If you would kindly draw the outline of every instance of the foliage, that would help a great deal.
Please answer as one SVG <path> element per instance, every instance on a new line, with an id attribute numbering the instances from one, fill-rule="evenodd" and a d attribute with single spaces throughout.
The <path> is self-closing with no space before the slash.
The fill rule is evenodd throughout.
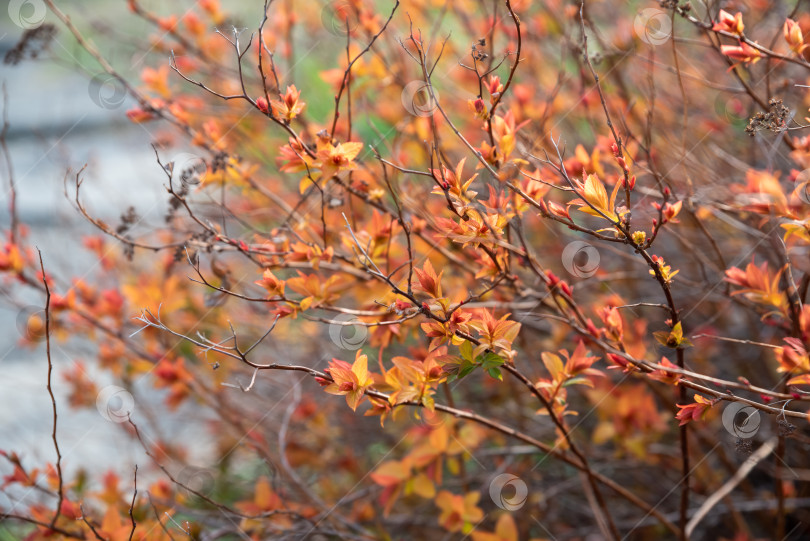
<path id="1" fill-rule="evenodd" d="M 116 471 L 63 470 L 82 461 L 58 448 L 58 420 L 72 413 L 53 405 L 54 461 L 42 462 L 4 441 L 2 491 L 25 504 L 2 512 L 1 525 L 29 539 L 300 539 L 583 539 L 590 534 L 613 539 L 798 539 L 809 534 L 806 479 L 787 472 L 808 471 L 807 421 L 810 386 L 810 264 L 810 138 L 807 125 L 810 16 L 803 7 L 748 1 L 729 11 L 673 0 L 631 3 L 508 0 L 495 2 L 350 0 L 328 3 L 322 11 L 280 0 L 253 7 L 251 20 L 237 19 L 215 0 L 201 0 L 170 14 L 160 2 L 128 0 L 131 16 L 151 25 L 140 81 L 124 78 L 74 24 L 70 11 L 44 0 L 53 18 L 135 102 L 124 115 L 153 134 L 156 164 L 143 164 L 143 181 L 166 184 L 165 223 L 145 223 L 134 209 L 122 209 L 121 224 L 105 224 L 82 199 L 83 169 L 68 172 L 70 200 L 94 230 L 81 242 L 100 265 L 94 277 L 67 277 L 32 245 L 12 203 L 0 265 L 6 288 L 40 293 L 44 310 L 26 316 L 24 344 L 51 360 L 51 345 L 92 340 L 94 354 L 47 381 L 47 389 L 65 388 L 72 408 L 94 408 L 121 427 L 121 437 L 143 448 L 150 461 Z M 176 416 L 188 404 L 211 414 L 205 429 L 216 444 L 201 485 L 188 476 L 190 442 L 159 439 L 156 418 Z M 110 407 L 111 392 L 132 400 L 133 410 Z M 113 392 L 96 380 L 100 373 L 115 380 Z"/>

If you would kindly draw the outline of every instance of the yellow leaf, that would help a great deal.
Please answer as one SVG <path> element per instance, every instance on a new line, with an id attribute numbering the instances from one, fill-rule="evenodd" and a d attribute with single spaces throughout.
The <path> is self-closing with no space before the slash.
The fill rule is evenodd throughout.
<path id="1" fill-rule="evenodd" d="M 786 383 L 789 385 L 799 385 L 810 384 L 810 374 L 804 374 L 791 379 Z"/>
<path id="2" fill-rule="evenodd" d="M 563 363 L 559 356 L 548 352 L 544 352 L 540 355 L 547 369 L 555 381 L 559 379 L 559 375 L 563 373 L 564 367 Z"/>
<path id="3" fill-rule="evenodd" d="M 255 490 L 254 501 L 259 508 L 266 510 L 272 509 L 274 504 L 273 497 L 274 495 L 269 482 L 265 476 L 261 476 L 256 483 Z"/>
<path id="4" fill-rule="evenodd" d="M 300 180 L 299 185 L 299 190 L 300 194 L 304 194 L 309 186 L 314 183 L 310 180 L 310 178 L 306 176 Z"/>
<path id="5" fill-rule="evenodd" d="M 412 489 L 415 494 L 427 499 L 431 499 L 436 495 L 435 485 L 425 473 L 419 473 L 413 480 Z"/>

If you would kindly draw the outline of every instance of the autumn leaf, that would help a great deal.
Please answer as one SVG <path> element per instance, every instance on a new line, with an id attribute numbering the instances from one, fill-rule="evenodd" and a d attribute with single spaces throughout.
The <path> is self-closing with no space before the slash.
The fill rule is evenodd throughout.
<path id="1" fill-rule="evenodd" d="M 783 33 L 785 40 L 793 52 L 798 55 L 801 55 L 808 45 L 804 43 L 803 37 L 803 33 L 799 24 L 795 21 L 789 18 L 786 18 L 783 28 Z"/>
<path id="2" fill-rule="evenodd" d="M 663 258 L 656 255 L 652 255 L 651 258 L 662 278 L 665 284 L 670 284 L 673 278 L 681 271 L 678 270 L 672 271 L 671 266 L 666 264 Z M 656 271 L 653 269 L 649 269 L 649 274 L 656 277 Z"/>
<path id="3" fill-rule="evenodd" d="M 276 161 L 278 163 L 280 171 L 290 173 L 305 171 L 315 166 L 315 161 L 309 154 L 300 141 L 290 136 L 288 143 L 280 148 Z"/>
<path id="4" fill-rule="evenodd" d="M 787 385 L 810 385 L 810 374 L 804 374 L 799 376 L 790 379 L 787 383 Z"/>
<path id="5" fill-rule="evenodd" d="M 331 262 L 334 254 L 334 248 L 330 246 L 324 250 L 320 246 L 313 244 L 306 244 L 302 242 L 297 242 L 290 247 L 290 253 L 286 256 L 289 261 L 309 262 L 312 266 L 314 270 L 318 270 L 321 261 Z"/>
<path id="6" fill-rule="evenodd" d="M 422 269 L 414 267 L 414 272 L 417 278 L 413 285 L 417 288 L 434 298 L 438 298 L 442 297 L 441 278 L 443 271 L 437 275 L 429 259 L 426 259 Z"/>
<path id="7" fill-rule="evenodd" d="M 740 41 L 738 46 L 724 45 L 721 46 L 721 53 L 744 64 L 754 64 L 759 61 L 762 56 L 759 50 L 751 46 L 744 42 Z"/>
<path id="8" fill-rule="evenodd" d="M 785 346 L 780 347 L 775 350 L 775 356 L 779 365 L 778 372 L 810 372 L 810 356 L 801 340 L 791 337 L 784 338 Z"/>
<path id="9" fill-rule="evenodd" d="M 733 16 L 729 13 L 721 9 L 718 15 L 718 20 L 711 29 L 714 31 L 723 31 L 735 34 L 742 35 L 744 27 L 742 19 L 742 13 L 738 12 Z"/>
<path id="10" fill-rule="evenodd" d="M 281 508 L 283 504 L 281 498 L 274 492 L 268 479 L 266 476 L 260 476 L 256 482 L 254 488 L 254 495 L 253 500 L 237 503 L 237 507 L 246 514 L 251 515 L 257 515 L 275 510 Z"/>
<path id="11" fill-rule="evenodd" d="M 394 504 L 402 493 L 404 489 L 404 485 L 411 476 L 412 470 L 412 463 L 408 460 L 393 460 L 384 462 L 377 467 L 370 475 L 371 479 L 376 483 L 384 488 L 380 498 L 381 502 L 384 506 L 384 513 L 387 517 Z"/>
<path id="12" fill-rule="evenodd" d="M 567 205 L 574 205 L 578 206 L 580 211 L 589 214 L 593 216 L 606 218 L 612 222 L 616 222 L 620 219 L 615 209 L 616 197 L 621 184 L 618 182 L 616 183 L 610 196 L 608 196 L 605 186 L 599 178 L 594 174 L 589 174 L 586 178 L 584 183 L 575 181 L 577 193 L 582 197 L 571 201 Z"/>
<path id="13" fill-rule="evenodd" d="M 444 231 L 446 236 L 455 242 L 465 245 L 472 243 L 477 244 L 492 243 L 503 235 L 504 229 L 507 224 L 507 218 L 499 212 L 488 212 L 483 214 L 473 209 L 467 209 L 465 216 L 457 221 L 440 217 L 436 217 L 436 223 L 439 228 Z"/>
<path id="14" fill-rule="evenodd" d="M 434 178 L 438 179 L 440 185 L 433 187 L 431 193 L 444 196 L 446 189 L 448 194 L 454 201 L 458 203 L 457 209 L 460 211 L 475 198 L 477 192 L 468 189 L 477 176 L 476 173 L 466 180 L 463 180 L 463 168 L 467 158 L 463 158 L 458 164 L 455 171 L 442 166 L 441 170 L 437 169 L 431 169 Z"/>
<path id="15" fill-rule="evenodd" d="M 491 533 L 483 531 L 477 529 L 471 533 L 471 537 L 472 541 L 519 541 L 519 533 L 515 522 L 510 512 L 501 514 L 496 523 L 495 531 Z"/>
<path id="16" fill-rule="evenodd" d="M 324 390 L 330 394 L 339 395 L 345 395 L 347 404 L 355 411 L 363 397 L 366 390 L 373 385 L 374 381 L 368 370 L 368 357 L 357 350 L 355 361 L 351 365 L 338 359 L 332 359 L 327 372 L 333 377 L 334 382 L 326 386 Z"/>
<path id="17" fill-rule="evenodd" d="M 324 280 L 316 274 L 307 275 L 299 271 L 298 277 L 291 278 L 286 281 L 286 285 L 295 292 L 303 296 L 299 303 L 300 310 L 305 310 L 316 308 L 322 304 L 335 298 L 335 289 L 340 279 L 339 275 L 332 275 L 328 279 Z"/>
<path id="18" fill-rule="evenodd" d="M 271 102 L 273 112 L 279 117 L 288 122 L 289 122 L 302 112 L 306 104 L 303 102 L 299 102 L 300 92 L 294 85 L 286 87 L 285 94 L 281 96 L 281 100 L 275 100 Z"/>
<path id="19" fill-rule="evenodd" d="M 709 408 L 711 408 L 717 401 L 717 399 L 714 400 L 705 398 L 701 395 L 695 395 L 694 398 L 695 402 L 690 404 L 685 405 L 675 404 L 680 410 L 675 417 L 680 421 L 679 426 L 685 425 L 694 420 L 699 420 L 704 418 Z"/>
<path id="20" fill-rule="evenodd" d="M 528 120 L 516 125 L 516 121 L 513 112 L 510 108 L 504 116 L 495 115 L 491 120 L 492 128 L 492 133 L 499 151 L 497 157 L 502 162 L 508 159 L 512 153 L 516 145 L 516 133 L 530 121 Z"/>
<path id="21" fill-rule="evenodd" d="M 665 357 L 662 357 L 660 362 L 657 364 L 664 366 L 664 369 L 657 369 L 648 374 L 649 377 L 658 381 L 669 384 L 675 384 L 681 379 L 681 374 L 667 370 L 668 369 L 674 369 L 679 368 Z"/>
<path id="22" fill-rule="evenodd" d="M 434 500 L 441 511 L 439 518 L 439 524 L 450 532 L 461 532 L 465 534 L 470 534 L 473 530 L 474 526 L 484 517 L 484 512 L 476 505 L 480 497 L 480 493 L 476 492 L 470 492 L 463 496 L 454 494 L 446 490 L 441 490 Z"/>
<path id="23" fill-rule="evenodd" d="M 796 237 L 806 243 L 810 244 L 810 220 L 803 221 L 796 221 L 780 224 L 781 227 L 785 229 L 784 241 L 786 241 L 792 237 Z"/>
<path id="24" fill-rule="evenodd" d="M 164 99 L 168 99 L 171 94 L 168 84 L 168 79 L 170 68 L 168 64 L 162 66 L 158 69 L 154 69 L 146 66 L 141 73 L 141 77 L 142 79 L 149 89 L 158 94 Z"/>
<path id="25" fill-rule="evenodd" d="M 103 539 L 110 541 L 128 541 L 130 537 L 131 525 L 128 521 L 124 522 L 116 506 L 109 506 L 105 513 L 98 534 L 103 535 Z"/>
<path id="26" fill-rule="evenodd" d="M 763 318 L 773 314 L 780 314 L 787 318 L 788 308 L 788 301 L 786 296 L 779 286 L 784 267 L 774 274 L 769 271 L 767 260 L 758 266 L 753 261 L 746 266 L 744 271 L 736 267 L 726 270 L 725 280 L 732 284 L 742 287 L 742 289 L 732 292 L 732 295 L 742 295 L 749 300 L 756 303 L 773 307 L 777 310 L 766 313 Z"/>
<path id="27" fill-rule="evenodd" d="M 435 392 L 435 385 L 444 379 L 446 375 L 434 357 L 429 357 L 424 361 L 417 361 L 403 357 L 395 357 L 391 360 L 395 366 L 384 374 L 384 382 L 386 386 L 386 390 L 390 391 L 389 402 L 394 405 L 406 402 L 413 402 L 420 403 L 432 411 L 434 404 L 432 396 Z"/>
<path id="28" fill-rule="evenodd" d="M 357 165 L 354 160 L 363 148 L 363 143 L 357 142 L 348 142 L 336 145 L 329 144 L 317 152 L 318 160 L 314 166 L 321 169 L 323 179 L 329 179 L 341 171 L 357 169 Z"/>
<path id="29" fill-rule="evenodd" d="M 282 297 L 284 296 L 285 282 L 277 278 L 270 269 L 266 269 L 263 273 L 262 280 L 254 282 L 257 284 L 265 288 L 271 297 L 275 296 Z"/>
<path id="30" fill-rule="evenodd" d="M 662 331 L 657 331 L 652 334 L 660 344 L 673 349 L 682 349 L 693 345 L 690 340 L 683 335 L 682 324 L 679 320 L 672 328 L 670 332 Z"/>
<path id="31" fill-rule="evenodd" d="M 509 313 L 496 320 L 492 314 L 487 310 L 481 310 L 479 317 L 470 320 L 469 326 L 478 331 L 480 344 L 475 347 L 473 353 L 474 358 L 478 356 L 488 349 L 498 353 L 507 358 L 512 358 L 515 354 L 512 350 L 512 343 L 520 332 L 521 324 L 517 322 L 508 320 Z"/>

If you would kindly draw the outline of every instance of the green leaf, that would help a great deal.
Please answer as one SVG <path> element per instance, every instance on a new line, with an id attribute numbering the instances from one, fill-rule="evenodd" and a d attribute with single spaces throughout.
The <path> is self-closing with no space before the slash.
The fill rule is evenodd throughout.
<path id="1" fill-rule="evenodd" d="M 459 367 L 458 376 L 458 380 L 464 377 L 474 370 L 478 366 L 475 364 L 466 364 L 466 362 Z"/>
<path id="2" fill-rule="evenodd" d="M 562 385 L 562 387 L 567 387 L 573 385 L 579 384 L 586 385 L 593 388 L 593 383 L 588 379 L 584 377 L 576 377 L 566 380 Z"/>
<path id="3" fill-rule="evenodd" d="M 492 352 L 488 352 L 483 357 L 479 356 L 476 360 L 481 364 L 484 369 L 488 369 L 498 367 L 505 363 L 504 359 L 498 355 Z"/>
<path id="4" fill-rule="evenodd" d="M 497 379 L 501 381 L 503 381 L 502 373 L 501 372 L 499 368 L 492 367 L 494 368 L 488 368 L 487 372 L 491 377 Z"/>

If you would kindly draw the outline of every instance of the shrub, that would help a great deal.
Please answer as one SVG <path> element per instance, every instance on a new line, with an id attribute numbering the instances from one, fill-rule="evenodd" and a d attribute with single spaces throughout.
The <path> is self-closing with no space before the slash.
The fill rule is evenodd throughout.
<path id="1" fill-rule="evenodd" d="M 142 181 L 167 187 L 164 222 L 143 219 L 138 208 L 122 209 L 119 224 L 104 223 L 83 197 L 84 169 L 68 171 L 68 194 L 78 213 L 96 229 L 82 244 L 99 262 L 95 276 L 70 278 L 34 248 L 16 214 L 13 175 L 10 220 L 0 261 L 6 288 L 39 292 L 42 307 L 24 314 L 25 342 L 48 359 L 47 390 L 68 389 L 71 408 L 91 408 L 121 427 L 121 438 L 144 450 L 144 461 L 104 473 L 59 446 L 59 420 L 74 413 L 52 401 L 54 460 L 41 464 L 4 441 L 5 493 L 24 504 L 1 510 L 6 536 L 120 539 L 420 538 L 489 540 L 602 538 L 798 539 L 810 533 L 807 511 L 809 343 L 810 139 L 804 137 L 810 15 L 753 2 L 733 13 L 683 2 L 453 2 L 340 0 L 322 8 L 282 0 L 249 6 L 250 17 L 229 15 L 216 0 L 201 0 L 172 14 L 129 0 L 130 16 L 151 26 L 154 33 L 139 45 L 144 62 L 140 82 L 123 76 L 69 15 L 50 0 L 29 0 L 57 25 L 8 13 L 27 33 L 5 60 L 16 65 L 65 30 L 103 71 L 89 86 L 94 100 L 134 101 L 126 116 L 152 134 L 155 162 L 142 164 Z M 92 340 L 93 354 L 56 373 L 51 348 Z M 165 420 L 182 421 L 190 410 L 198 414 L 194 439 L 162 433 Z M 189 454 L 208 442 L 207 467 L 194 466 Z"/>

